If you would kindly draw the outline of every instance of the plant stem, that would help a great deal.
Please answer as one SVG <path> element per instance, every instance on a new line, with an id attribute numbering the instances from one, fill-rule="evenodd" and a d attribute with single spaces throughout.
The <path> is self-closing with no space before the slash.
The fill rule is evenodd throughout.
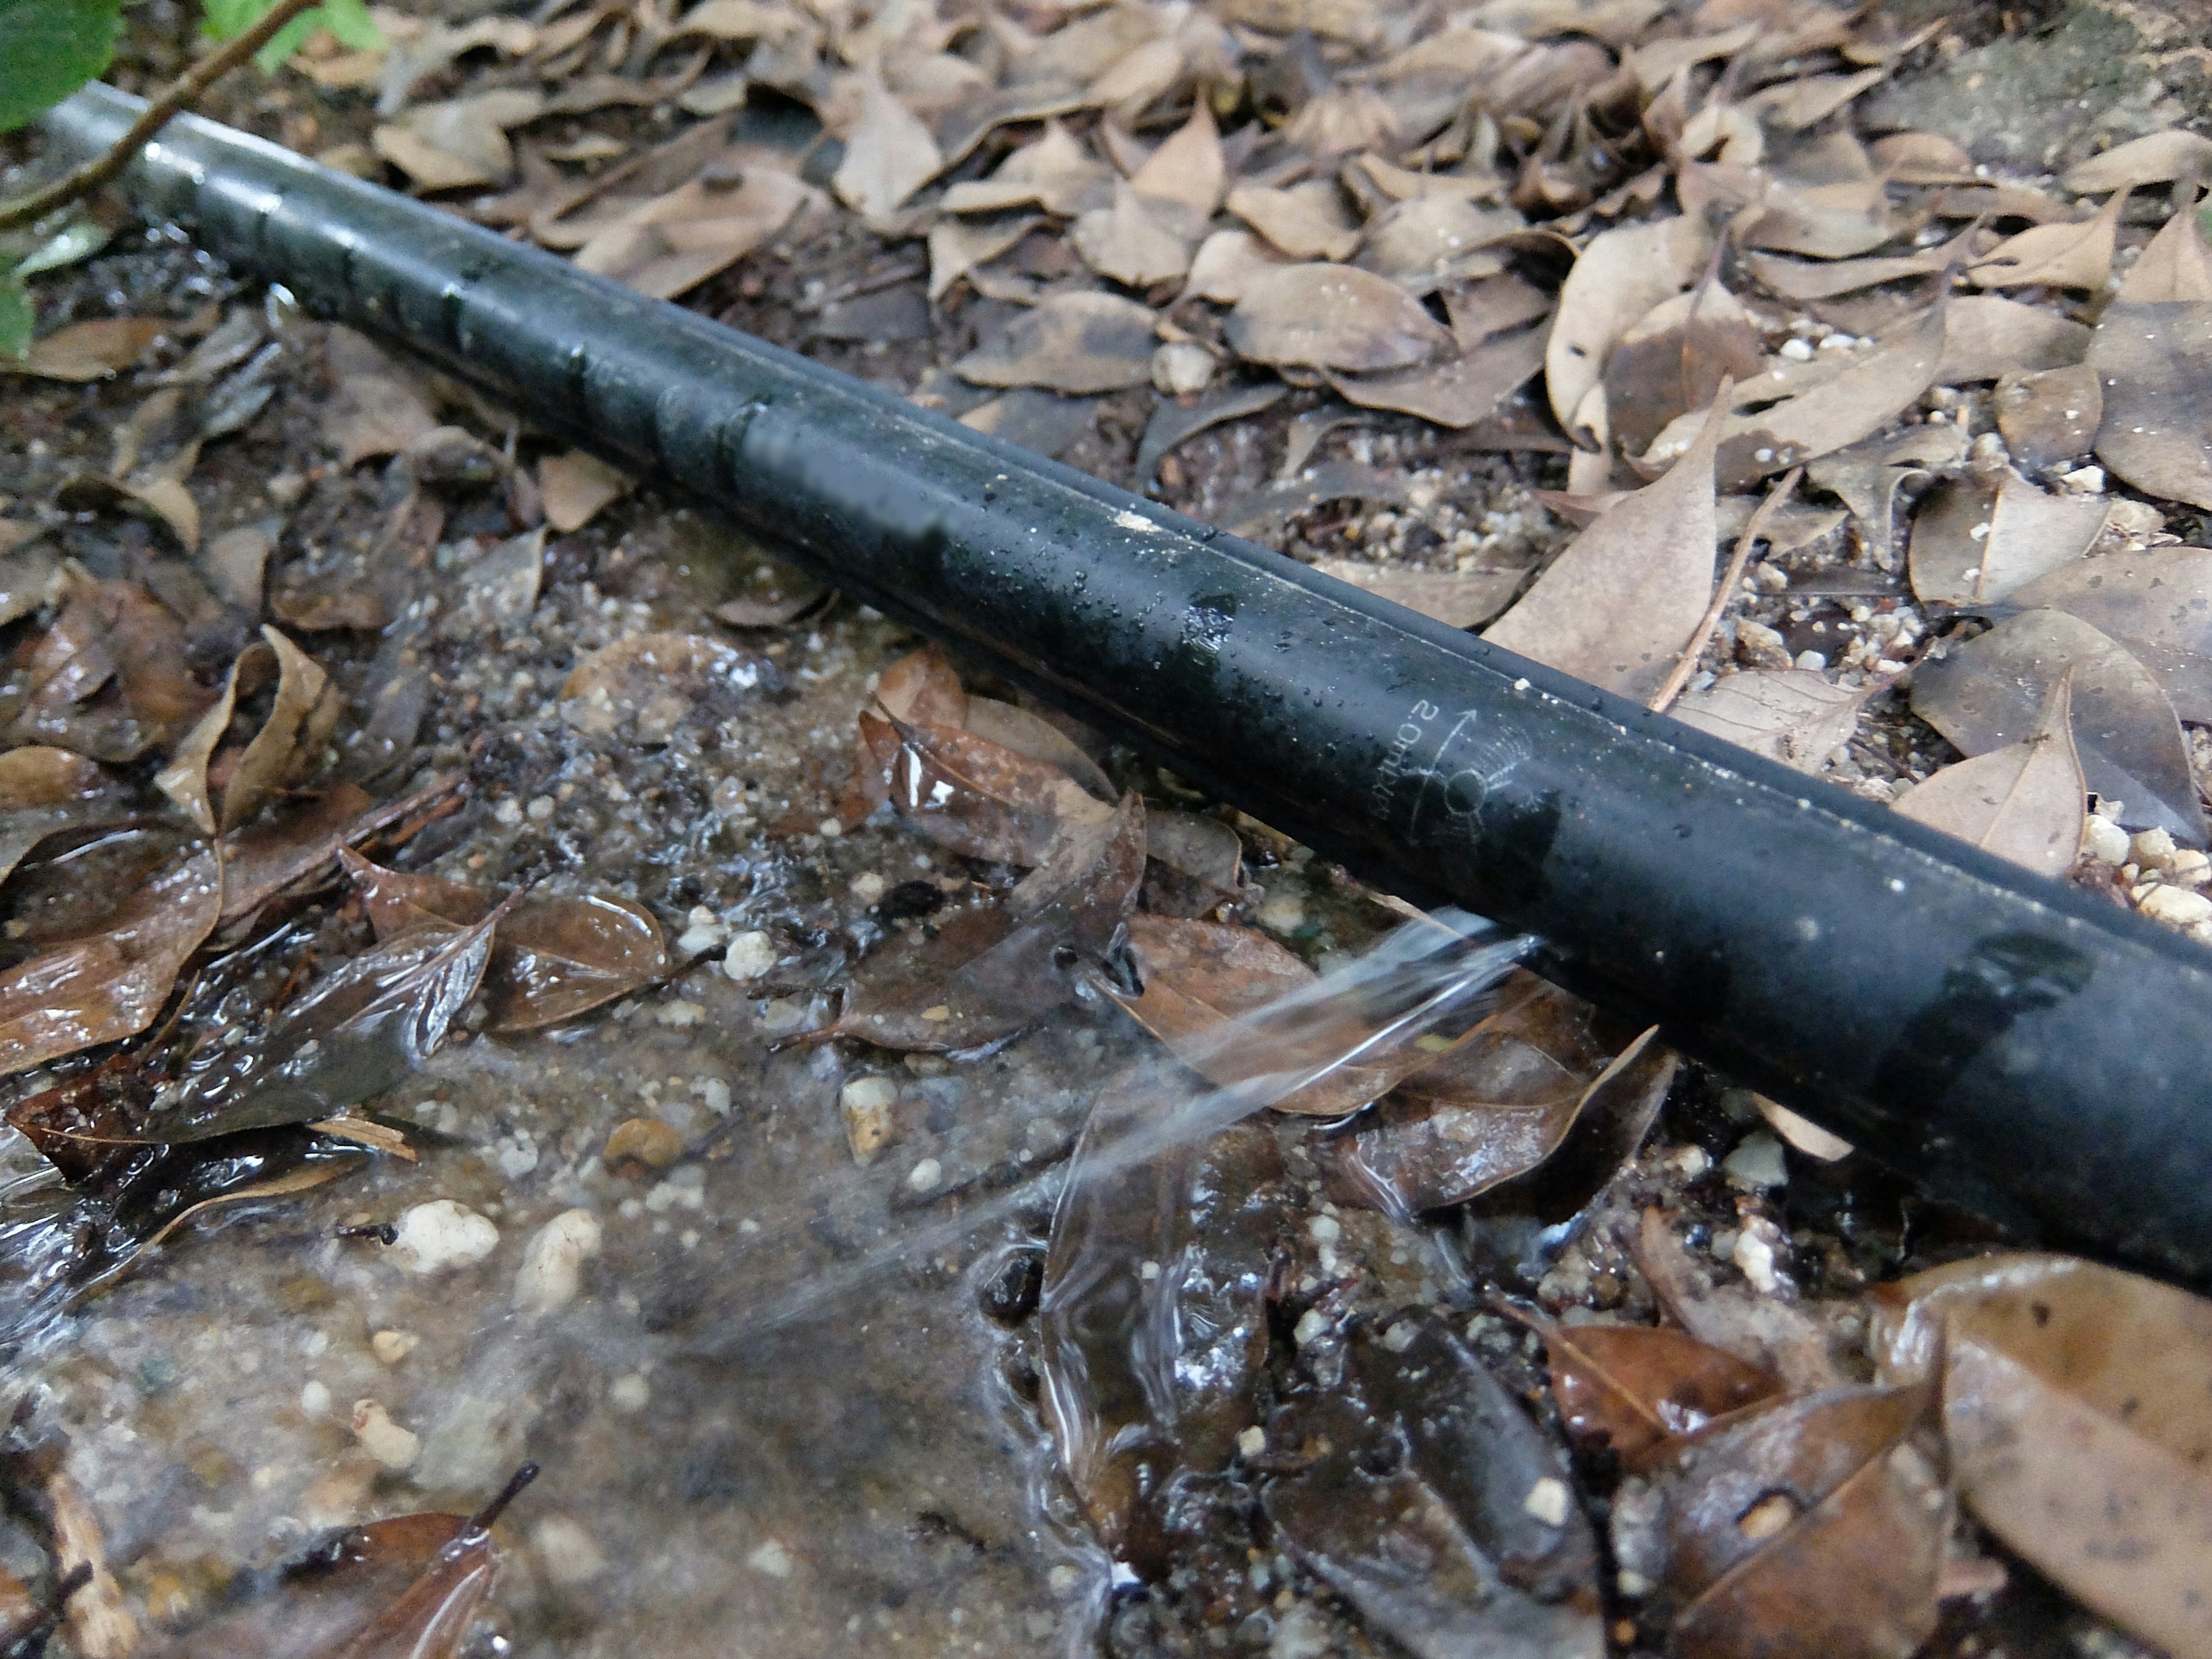
<path id="1" fill-rule="evenodd" d="M 1706 645 L 1719 623 L 1739 585 L 1753 548 L 1769 520 L 1792 492 L 1803 474 L 1802 467 L 1791 470 L 1771 491 L 1753 514 L 1738 539 L 1729 566 L 1708 607 L 1669 677 L 1647 706 L 1656 712 L 1664 712 L 1684 690 Z"/>
<path id="2" fill-rule="evenodd" d="M 151 101 L 125 134 L 104 155 L 80 167 L 52 184 L 0 207 L 0 232 L 33 223 L 99 189 L 121 174 L 147 143 L 211 85 L 257 52 L 296 16 L 319 3 L 321 0 L 281 0 L 253 26 L 203 58 Z"/>

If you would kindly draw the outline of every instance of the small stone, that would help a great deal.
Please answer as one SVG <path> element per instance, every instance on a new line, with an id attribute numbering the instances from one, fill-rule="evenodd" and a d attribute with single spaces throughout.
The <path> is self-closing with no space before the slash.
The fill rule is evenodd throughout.
<path id="1" fill-rule="evenodd" d="M 927 1192 L 934 1188 L 941 1179 L 942 1170 L 940 1162 L 933 1158 L 925 1158 L 915 1165 L 908 1178 L 908 1186 L 918 1192 Z"/>
<path id="2" fill-rule="evenodd" d="M 396 1225 L 393 1242 L 385 1253 L 386 1258 L 407 1272 L 427 1275 L 469 1266 L 484 1259 L 498 1246 L 498 1228 L 487 1218 L 451 1200 L 440 1200 L 413 1206 L 402 1213 Z"/>
<path id="3" fill-rule="evenodd" d="M 1266 1449 L 1267 1439 L 1264 1430 L 1257 1425 L 1247 1428 L 1241 1432 L 1237 1442 L 1238 1451 L 1248 1459 L 1261 1455 Z"/>
<path id="4" fill-rule="evenodd" d="M 685 931 L 676 939 L 675 947 L 678 953 L 688 958 L 703 955 L 722 945 L 728 937 L 728 930 L 707 906 L 694 907 L 688 918 Z"/>
<path id="5" fill-rule="evenodd" d="M 1323 1245 L 1334 1244 L 1341 1236 L 1340 1224 L 1335 1218 L 1326 1215 L 1319 1215 L 1312 1218 L 1307 1224 L 1307 1230 L 1310 1236 L 1316 1243 Z"/>
<path id="6" fill-rule="evenodd" d="M 653 1012 L 657 1024 L 672 1028 L 686 1029 L 698 1025 L 704 1020 L 705 1010 L 702 1005 L 685 1000 L 679 1000 L 658 1006 Z"/>
<path id="7" fill-rule="evenodd" d="M 599 1253 L 602 1243 L 601 1224 L 589 1209 L 577 1208 L 563 1212 L 545 1224 L 531 1239 L 518 1273 L 514 1297 L 518 1310 L 532 1315 L 549 1313 L 574 1300 L 580 1291 L 581 1262 Z"/>
<path id="8" fill-rule="evenodd" d="M 1680 1147 L 1668 1154 L 1664 1160 L 1667 1166 L 1676 1171 L 1686 1179 L 1693 1180 L 1704 1175 L 1711 1166 L 1711 1159 L 1702 1147 L 1691 1145 Z"/>
<path id="9" fill-rule="evenodd" d="M 746 1558 L 746 1564 L 754 1570 L 767 1576 L 781 1579 L 790 1577 L 793 1570 L 793 1560 L 786 1547 L 780 1540 L 769 1539 L 753 1550 Z"/>
<path id="10" fill-rule="evenodd" d="M 774 968 L 779 957 L 773 942 L 765 932 L 756 930 L 738 933 L 732 939 L 724 957 L 723 969 L 727 977 L 740 983 L 760 980 Z"/>
<path id="11" fill-rule="evenodd" d="M 616 1410 L 627 1413 L 641 1410 L 650 1399 L 649 1382 L 642 1374 L 632 1372 L 617 1378 L 609 1386 L 608 1395 L 609 1402 Z"/>
<path id="12" fill-rule="evenodd" d="M 300 1406 L 303 1413 L 310 1418 L 320 1418 L 328 1413 L 331 1401 L 328 1388 L 319 1380 L 310 1380 L 302 1388 L 300 1398 Z"/>
<path id="13" fill-rule="evenodd" d="M 531 800 L 525 809 L 525 816 L 534 823 L 543 823 L 551 817 L 556 809 L 556 804 L 551 797 L 541 795 Z"/>
<path id="14" fill-rule="evenodd" d="M 726 1115 L 731 1109 L 732 1100 L 731 1087 L 726 1080 L 719 1077 L 705 1076 L 695 1080 L 695 1085 L 707 1109 L 717 1115 Z"/>
<path id="15" fill-rule="evenodd" d="M 1295 892 L 1285 892 L 1268 898 L 1261 907 L 1255 919 L 1261 927 L 1279 934 L 1294 933 L 1305 923 L 1305 911 L 1302 897 Z"/>
<path id="16" fill-rule="evenodd" d="M 1419 1334 L 1415 1326 L 1410 1322 L 1402 1321 L 1389 1327 L 1382 1339 L 1382 1344 L 1384 1348 L 1395 1353 L 1403 1353 L 1416 1340 Z"/>
<path id="17" fill-rule="evenodd" d="M 412 1333 L 394 1329 L 376 1331 L 370 1339 L 372 1352 L 379 1361 L 386 1365 L 396 1365 L 410 1355 L 419 1345 L 420 1338 Z"/>
<path id="18" fill-rule="evenodd" d="M 653 1170 L 666 1169 L 683 1153 L 683 1139 L 672 1126 L 657 1118 L 634 1117 L 620 1122 L 610 1134 L 602 1155 L 604 1164 L 611 1170 L 629 1164 Z"/>
<path id="19" fill-rule="evenodd" d="M 2169 882 L 2191 887 L 2201 886 L 2212 878 L 2212 859 L 2204 853 L 2192 848 L 2179 848 L 2171 856 L 2166 873 Z"/>
<path id="20" fill-rule="evenodd" d="M 1571 1497 L 1565 1482 L 1555 1477 L 1547 1476 L 1537 1480 L 1526 1494 L 1522 1507 L 1526 1512 L 1546 1525 L 1557 1528 L 1564 1524 L 1571 1510 Z"/>
<path id="21" fill-rule="evenodd" d="M 1799 653 L 1794 659 L 1794 666 L 1800 670 L 1816 673 L 1824 672 L 1827 665 L 1826 659 L 1821 653 L 1808 649 Z"/>
<path id="22" fill-rule="evenodd" d="M 493 815 L 496 822 L 503 826 L 512 827 L 522 822 L 523 813 L 521 804 L 510 796 L 501 799 L 493 808 Z"/>
<path id="23" fill-rule="evenodd" d="M 1796 362 L 1808 362 L 1814 357 L 1814 349 L 1810 343 L 1802 338 L 1791 338 L 1784 342 L 1779 348 L 1779 355 L 1790 361 Z"/>
<path id="24" fill-rule="evenodd" d="M 2130 837 L 2119 825 L 2096 812 L 2085 815 L 2081 847 L 2083 854 L 2098 863 L 2117 866 L 2127 861 L 2130 843 Z"/>
<path id="25" fill-rule="evenodd" d="M 605 1559 L 587 1531 L 579 1522 L 564 1516 L 552 1516 L 538 1522 L 532 1533 L 532 1542 L 545 1576 L 556 1584 L 566 1586 L 585 1583 L 599 1576 L 606 1567 Z"/>
<path id="26" fill-rule="evenodd" d="M 1722 1169 L 1731 1185 L 1747 1189 L 1760 1189 L 1783 1186 L 1788 1179 L 1782 1144 L 1773 1134 L 1763 1130 L 1747 1135 L 1723 1163 Z"/>
<path id="27" fill-rule="evenodd" d="M 368 1455 L 386 1468 L 403 1469 L 413 1463 L 421 1448 L 418 1436 L 393 1422 L 382 1404 L 371 1397 L 356 1402 L 351 1419 L 351 1428 L 356 1440 Z"/>
<path id="28" fill-rule="evenodd" d="M 1752 1285 L 1762 1294 L 1772 1294 L 1778 1285 L 1773 1243 L 1759 1226 L 1747 1225 L 1739 1233 L 1729 1258 L 1741 1271 Z"/>
<path id="29" fill-rule="evenodd" d="M 2132 861 L 2142 869 L 2163 871 L 2167 868 L 2177 849 L 2170 834 L 2163 829 L 2154 829 L 2136 834 L 2130 842 L 2130 854 Z"/>
<path id="30" fill-rule="evenodd" d="M 2175 927 L 2191 927 L 2212 920 L 2212 897 L 2179 886 L 2161 884 L 2142 896 L 2138 908 L 2143 915 Z"/>
<path id="31" fill-rule="evenodd" d="M 887 884 L 882 876 L 874 872 L 864 872 L 853 878 L 849 884 L 849 890 L 856 900 L 864 906 L 872 906 L 881 899 L 887 890 Z"/>
<path id="32" fill-rule="evenodd" d="M 892 1109 L 897 1099 L 897 1088 L 891 1079 L 878 1075 L 848 1080 L 839 1095 L 850 1150 L 855 1163 L 866 1165 L 893 1139 L 896 1126 Z"/>
<path id="33" fill-rule="evenodd" d="M 1331 1321 L 1317 1308 L 1311 1308 L 1301 1316 L 1293 1330 L 1294 1343 L 1302 1347 L 1311 1345 L 1331 1334 L 1334 1328 Z"/>
<path id="34" fill-rule="evenodd" d="M 1154 351 L 1150 371 L 1155 388 L 1166 396 L 1182 396 L 1200 392 L 1212 381 L 1218 365 L 1212 353 L 1194 342 L 1185 341 L 1164 343 Z"/>

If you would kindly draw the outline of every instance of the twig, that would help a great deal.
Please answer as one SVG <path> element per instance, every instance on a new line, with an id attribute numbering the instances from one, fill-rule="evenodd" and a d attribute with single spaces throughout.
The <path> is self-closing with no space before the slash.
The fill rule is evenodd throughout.
<path id="1" fill-rule="evenodd" d="M 281 0 L 252 27 L 197 62 L 149 104 L 125 133 L 104 155 L 80 167 L 52 184 L 0 208 L 0 231 L 17 228 L 34 222 L 98 190 L 121 174 L 148 142 L 212 84 L 257 52 L 291 21 L 322 0 Z"/>
<path id="2" fill-rule="evenodd" d="M 1793 491 L 1802 475 L 1802 467 L 1792 469 L 1772 489 L 1756 509 L 1737 540 L 1728 569 L 1676 665 L 1647 707 L 1655 712 L 1664 712 L 1686 688 L 1705 646 L 1717 627 L 1747 565 L 1750 553 L 1769 520 Z"/>

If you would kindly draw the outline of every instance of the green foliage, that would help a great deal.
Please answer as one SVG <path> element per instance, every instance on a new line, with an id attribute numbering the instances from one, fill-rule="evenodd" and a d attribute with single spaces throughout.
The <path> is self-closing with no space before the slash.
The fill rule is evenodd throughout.
<path id="1" fill-rule="evenodd" d="M 292 20 L 255 54 L 255 64 L 265 73 L 274 73 L 317 27 L 327 27 L 346 46 L 359 50 L 372 49 L 384 45 L 384 39 L 369 15 L 364 0 L 325 0 L 325 3 Z M 203 32 L 215 40 L 230 40 L 245 32 L 271 9 L 276 0 L 206 0 Z"/>
<path id="2" fill-rule="evenodd" d="M 121 0 L 0 0 L 0 132 L 21 126 L 102 73 L 111 60 L 121 27 Z"/>
<path id="3" fill-rule="evenodd" d="M 35 317 L 33 307 L 18 270 L 0 270 L 0 356 L 21 358 L 32 343 Z"/>

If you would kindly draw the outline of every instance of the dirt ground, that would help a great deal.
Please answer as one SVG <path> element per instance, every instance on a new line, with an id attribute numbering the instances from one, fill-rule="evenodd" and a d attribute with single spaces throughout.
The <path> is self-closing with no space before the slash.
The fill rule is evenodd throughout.
<path id="1" fill-rule="evenodd" d="M 383 1158 L 315 1191 L 238 1206 L 184 1230 L 96 1300 L 21 1322 L 0 1387 L 60 1433 L 145 1653 L 222 1608 L 324 1528 L 417 1509 L 471 1512 L 525 1459 L 544 1471 L 502 1523 L 504 1573 L 460 1652 L 553 1656 L 1369 1654 L 1399 1650 L 1272 1538 L 1255 1464 L 1211 1488 L 1174 1571 L 1141 1583 L 1103 1547 L 1060 1472 L 1042 1411 L 1034 1282 L 1061 1169 L 1096 1099 L 1152 1042 L 1114 1006 L 1073 1003 L 981 1058 L 781 1042 L 831 1018 L 849 965 L 949 896 L 1012 880 L 928 844 L 887 811 L 841 823 L 856 713 L 913 635 L 837 599 L 775 627 L 732 629 L 714 609 L 775 582 L 769 550 L 647 491 L 544 543 L 534 604 L 503 610 L 495 553 L 532 523 L 529 432 L 456 392 L 442 416 L 483 438 L 494 462 L 423 482 L 404 460 L 339 465 L 324 419 L 335 388 L 326 331 L 257 280 L 201 256 L 176 229 L 118 221 L 108 249 L 39 287 L 41 331 L 100 315 L 162 316 L 180 327 L 143 369 L 85 386 L 0 380 L 0 495 L 47 503 L 42 548 L 104 582 L 145 581 L 177 564 L 167 526 L 88 490 L 157 373 L 236 317 L 266 403 L 200 456 L 191 483 L 205 532 L 264 530 L 271 591 L 337 592 L 419 487 L 443 503 L 443 528 L 388 599 L 404 623 L 306 636 L 364 727 L 404 645 L 421 678 L 421 717 L 388 754 L 346 750 L 341 769 L 399 799 L 459 773 L 465 788 L 385 860 L 488 890 L 616 895 L 657 917 L 675 958 L 663 981 L 547 1031 L 500 1036 L 465 1015 L 442 1048 L 370 1109 L 407 1131 L 420 1161 Z M 1743 1089 L 1685 1065 L 1640 1151 L 1621 1168 L 1517 1182 L 1445 1216 L 1402 1219 L 1334 1201 L 1305 1119 L 1255 1129 L 1280 1165 L 1268 1398 L 1288 1408 L 1330 1376 L 1329 1344 L 1288 1335 L 1314 1310 L 1339 1329 L 1428 1319 L 1456 1333 L 1557 1439 L 1541 1342 L 1493 1306 L 1501 1291 L 1572 1322 L 1649 1320 L 1655 1297 L 1635 1256 L 1640 1216 L 1656 1206 L 1723 1291 L 1741 1292 L 1746 1232 L 1772 1240 L 1783 1301 L 1857 1381 L 1867 1286 L 2004 1239 L 1856 1155 L 1827 1164 L 1776 1143 Z M 1565 450 L 1534 398 L 1468 433 L 1352 408 L 1312 387 L 1182 442 L 1158 472 L 1159 499 L 1287 552 L 1409 570 L 1538 567 L 1573 534 L 1534 492 L 1566 489 Z M 2038 174 L 2089 140 L 2212 118 L 2212 75 L 2190 9 L 2085 2 L 1970 9 L 1887 90 L 1899 119 L 1955 136 L 1979 157 Z M 694 308 L 958 416 L 994 395 L 946 373 L 1010 308 L 972 292 L 932 307 L 916 249 L 841 220 L 744 261 L 687 296 Z M 1115 782 L 1239 827 L 1248 883 L 1236 912 L 1323 969 L 1351 959 L 1399 920 L 1340 872 L 1123 751 L 1103 757 Z M 1928 1651 L 1961 1656 L 2148 1654 L 1962 1520 L 1951 1547 L 1960 1585 Z M 648 632 L 718 638 L 749 664 L 746 689 L 682 696 L 647 740 L 568 717 L 562 683 L 590 653 Z M 88 925 L 177 843 L 140 824 L 28 860 L 9 883 L 6 962 Z M 1004 430 L 1127 486 L 1160 394 L 1146 387 L 1086 398 L 1029 392 Z M 291 908 L 267 960 L 240 961 L 187 1018 L 218 1030 L 306 960 L 344 960 L 371 939 L 363 908 L 334 880 Z M 368 138 L 367 101 L 292 77 L 226 87 L 209 112 L 313 153 Z M 1667 1632 L 1623 1574 L 1639 1488 L 1587 1458 L 1571 1468 L 1602 1556 L 1609 1650 L 1655 1652 Z M 1799 652 L 1897 580 L 1843 564 L 1838 543 L 1799 550 L 1790 588 L 1752 609 Z M 1878 797 L 1957 755 L 1893 692 L 1871 705 L 1835 775 Z M 447 1272 L 416 1272 L 369 1230 L 443 1199 L 490 1222 L 496 1242 Z M 149 0 L 118 82 L 143 86 L 181 62 L 187 9 Z M 188 615 L 193 665 L 210 678 L 255 636 L 258 609 L 220 603 Z M 563 1297 L 538 1288 L 538 1240 L 580 1210 L 598 1242 Z M 858 1162 L 843 1103 L 873 1078 L 895 1102 L 886 1144 Z M 774 994 L 722 969 L 731 939 L 758 932 L 774 943 Z M 674 1131 L 672 1156 L 610 1160 L 616 1125 L 642 1117 Z M 35 1200 L 45 1160 L 11 1134 L 0 1176 Z M 38 1578 L 33 1532 L 0 1537 L 0 1564 Z M 2163 531 L 2203 543 L 2203 515 L 2167 506 Z M 416 1438 L 403 1457 L 361 1426 L 378 1415 Z M 70 1073 L 65 1061 L 9 1084 L 17 1102 Z M 1950 9 L 1899 0 L 1905 28 Z"/>

